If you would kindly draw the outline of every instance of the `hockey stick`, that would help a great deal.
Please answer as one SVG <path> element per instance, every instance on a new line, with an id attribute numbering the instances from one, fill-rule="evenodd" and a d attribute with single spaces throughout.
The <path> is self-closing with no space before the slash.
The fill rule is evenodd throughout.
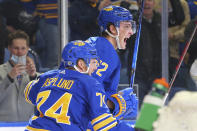
<path id="1" fill-rule="evenodd" d="M 192 41 L 194 36 L 197 29 L 197 22 L 195 22 L 195 27 L 191 35 L 189 40 L 186 44 L 182 54 L 176 67 L 175 72 L 173 75 L 173 76 L 169 84 L 169 87 L 168 92 L 165 97 L 164 102 L 165 103 L 171 89 L 177 75 L 181 65 L 184 58 L 191 43 L 191 41 Z"/>
<path id="2" fill-rule="evenodd" d="M 132 65 L 131 72 L 130 87 L 133 88 L 134 81 L 135 75 L 136 65 L 137 61 L 137 57 L 139 45 L 140 36 L 141 30 L 141 25 L 143 13 L 144 5 L 144 0 L 141 0 L 141 5 L 139 17 L 139 26 L 136 37 L 134 50 L 133 54 Z"/>

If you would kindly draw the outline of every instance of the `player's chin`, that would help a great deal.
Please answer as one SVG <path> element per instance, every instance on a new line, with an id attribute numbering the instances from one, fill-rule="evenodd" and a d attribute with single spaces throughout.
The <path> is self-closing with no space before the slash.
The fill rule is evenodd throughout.
<path id="1" fill-rule="evenodd" d="M 126 49 L 126 42 L 124 40 L 121 44 L 121 48 L 124 49 Z"/>

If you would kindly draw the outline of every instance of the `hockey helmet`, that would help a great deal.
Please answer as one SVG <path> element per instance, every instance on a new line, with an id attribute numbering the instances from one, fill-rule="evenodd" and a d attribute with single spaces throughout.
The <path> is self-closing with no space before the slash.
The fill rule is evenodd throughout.
<path id="1" fill-rule="evenodd" d="M 120 22 L 123 21 L 130 21 L 132 25 L 132 30 L 134 34 L 136 31 L 136 24 L 134 20 L 133 22 L 133 17 L 131 13 L 125 8 L 118 6 L 111 5 L 106 7 L 101 10 L 98 18 L 98 23 L 100 27 L 101 31 L 102 32 L 108 29 L 107 28 L 108 23 L 112 23 L 117 27 L 121 26 L 120 25 Z"/>
<path id="2" fill-rule="evenodd" d="M 94 59 L 98 59 L 97 52 L 95 48 L 95 47 L 84 41 L 76 40 L 77 41 L 72 41 L 67 44 L 64 48 L 62 54 L 62 58 L 60 66 L 60 68 L 70 67 L 74 67 L 77 63 L 78 58 L 79 59 L 83 59 L 86 63 L 88 67 L 90 63 L 90 60 L 94 58 Z"/>

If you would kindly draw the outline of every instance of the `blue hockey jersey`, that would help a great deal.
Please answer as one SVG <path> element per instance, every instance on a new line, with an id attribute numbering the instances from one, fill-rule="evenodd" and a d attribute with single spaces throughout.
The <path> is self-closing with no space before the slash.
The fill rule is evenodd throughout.
<path id="1" fill-rule="evenodd" d="M 62 70 L 56 70 L 50 71 L 41 75 L 39 79 L 30 82 L 26 87 L 24 92 L 26 100 L 30 103 L 36 105 L 39 115 L 33 116 L 29 122 L 29 124 L 26 128 L 26 130 L 35 130 L 40 129 L 44 131 L 46 130 L 55 131 L 85 131 L 87 127 L 90 120 L 93 126 L 94 130 L 108 130 L 113 129 L 111 130 L 133 129 L 129 125 L 122 123 L 118 121 L 110 114 L 109 110 L 106 105 L 104 100 L 105 98 L 105 92 L 102 86 L 96 79 L 85 74 L 82 74 L 76 71 L 65 69 Z"/>
<path id="2" fill-rule="evenodd" d="M 107 94 L 110 95 L 117 93 L 118 84 L 119 84 L 120 75 L 121 63 L 118 55 L 116 51 L 112 45 L 106 38 L 102 37 L 91 37 L 86 41 L 88 42 L 93 45 L 94 45 L 97 50 L 98 55 L 100 60 L 100 65 L 98 68 L 92 75 L 94 77 L 103 85 Z"/>

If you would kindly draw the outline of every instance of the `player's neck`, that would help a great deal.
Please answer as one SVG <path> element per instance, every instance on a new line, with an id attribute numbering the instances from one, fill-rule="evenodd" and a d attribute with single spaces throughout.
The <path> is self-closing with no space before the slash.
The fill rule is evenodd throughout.
<path id="1" fill-rule="evenodd" d="M 112 37 L 109 36 L 105 38 L 111 43 L 115 50 L 117 49 L 117 46 L 116 39 Z"/>

